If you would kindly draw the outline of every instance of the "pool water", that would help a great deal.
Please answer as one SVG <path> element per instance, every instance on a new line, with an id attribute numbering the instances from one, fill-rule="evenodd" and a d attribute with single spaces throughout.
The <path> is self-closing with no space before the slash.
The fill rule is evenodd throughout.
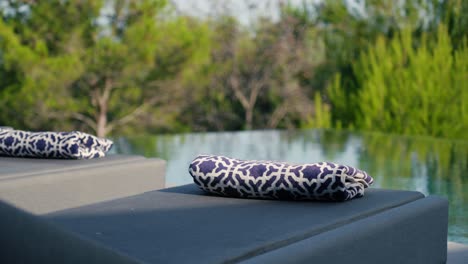
<path id="1" fill-rule="evenodd" d="M 137 154 L 149 157 L 157 157 L 167 160 L 166 185 L 168 187 L 192 183 L 192 179 L 188 171 L 189 164 L 199 154 L 216 154 L 242 159 L 269 160 L 285 161 L 297 163 L 309 163 L 321 161 L 329 161 L 354 166 L 368 172 L 375 180 L 373 187 L 419 191 L 427 195 L 432 194 L 444 196 L 449 199 L 449 240 L 468 244 L 468 141 L 462 141 L 415 137 L 406 137 L 382 134 L 352 133 L 339 131 L 313 130 L 287 131 L 268 130 L 256 131 L 201 133 L 128 137 L 115 139 L 115 145 L 113 152 L 125 154 Z"/>

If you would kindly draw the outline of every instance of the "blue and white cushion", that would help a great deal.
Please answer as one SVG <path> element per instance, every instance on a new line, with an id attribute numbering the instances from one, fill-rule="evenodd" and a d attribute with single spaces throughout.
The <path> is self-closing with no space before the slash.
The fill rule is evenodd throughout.
<path id="1" fill-rule="evenodd" d="M 200 155 L 192 161 L 189 167 L 189 172 L 197 185 L 207 192 L 223 196 L 245 198 L 276 199 L 344 201 L 357 197 L 363 197 L 365 189 L 373 183 L 373 178 L 363 171 L 352 167 L 328 162 L 296 165 L 282 162 L 241 160 L 221 156 L 209 155 Z"/>
<path id="2" fill-rule="evenodd" d="M 81 132 L 76 131 L 70 132 L 33 132 L 18 130 L 0 128 L 0 156 L 23 157 L 46 158 L 73 159 L 89 159 L 103 157 L 109 151 L 113 144 L 111 140 L 100 138 Z"/>

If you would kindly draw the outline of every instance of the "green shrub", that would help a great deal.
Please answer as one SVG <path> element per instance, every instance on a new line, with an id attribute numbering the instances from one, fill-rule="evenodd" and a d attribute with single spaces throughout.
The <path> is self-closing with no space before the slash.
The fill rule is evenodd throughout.
<path id="1" fill-rule="evenodd" d="M 460 138 L 468 138 L 468 93 L 468 49 L 465 41 L 460 49 L 454 50 L 446 26 L 440 25 L 438 29 L 435 41 L 430 41 L 424 36 L 417 42 L 410 30 L 404 30 L 390 41 L 383 37 L 379 37 L 373 47 L 368 51 L 363 53 L 358 61 L 353 64 L 353 68 L 357 76 L 358 91 L 346 97 L 344 88 L 338 78 L 330 88 L 329 94 L 332 105 L 337 106 L 339 111 L 355 111 L 355 118 L 352 125 L 358 129 L 416 135 L 428 135 L 437 137 Z M 352 105 L 343 105 L 352 100 Z"/>

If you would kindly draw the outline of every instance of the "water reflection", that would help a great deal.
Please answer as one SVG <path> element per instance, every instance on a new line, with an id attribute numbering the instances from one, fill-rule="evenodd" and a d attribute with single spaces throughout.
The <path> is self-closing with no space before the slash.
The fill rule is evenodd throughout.
<path id="1" fill-rule="evenodd" d="M 116 140 L 115 151 L 119 153 L 138 154 L 150 157 L 159 157 L 168 161 L 166 182 L 168 187 L 193 182 L 187 171 L 189 163 L 199 154 L 212 154 L 225 155 L 242 159 L 276 160 L 300 163 L 323 161 L 330 161 L 358 167 L 370 173 L 375 179 L 374 187 L 394 189 L 416 190 L 426 194 L 435 194 L 447 197 L 450 201 L 449 232 L 449 239 L 468 244 L 468 196 L 465 190 L 468 186 L 468 142 L 443 140 L 427 138 L 413 138 L 380 134 L 360 134 L 343 132 L 314 130 L 294 131 L 269 131 L 254 131 L 171 135 L 120 138 Z"/>

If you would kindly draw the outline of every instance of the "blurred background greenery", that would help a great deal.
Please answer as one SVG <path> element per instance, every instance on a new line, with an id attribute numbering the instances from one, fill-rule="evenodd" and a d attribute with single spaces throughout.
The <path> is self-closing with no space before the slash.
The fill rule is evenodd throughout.
<path id="1" fill-rule="evenodd" d="M 255 15 L 248 24 L 240 23 L 237 11 L 213 12 L 209 15 L 195 15 L 180 8 L 184 1 L 142 0 L 62 0 L 37 1 L 0 0 L 0 124 L 28 130 L 81 130 L 101 136 L 148 134 L 276 128 L 326 128 L 369 131 L 463 139 L 468 139 L 468 1 L 456 0 L 354 0 L 306 1 L 299 2 L 275 1 L 279 16 Z M 258 8 L 253 1 L 244 1 L 249 11 Z M 215 2 L 204 1 L 205 6 Z"/>

